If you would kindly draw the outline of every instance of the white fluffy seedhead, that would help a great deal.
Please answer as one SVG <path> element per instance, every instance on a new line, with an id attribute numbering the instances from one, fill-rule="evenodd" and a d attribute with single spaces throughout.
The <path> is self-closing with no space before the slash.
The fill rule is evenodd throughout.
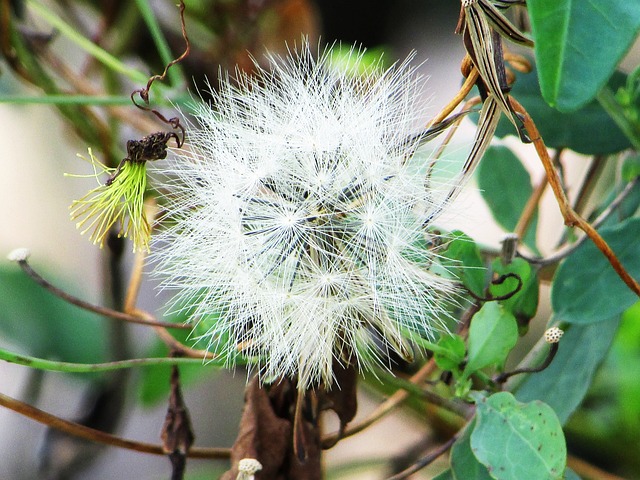
<path id="1" fill-rule="evenodd" d="M 255 76 L 240 74 L 235 81 L 225 78 L 213 95 L 212 105 L 198 104 L 194 111 L 199 124 L 188 131 L 189 153 L 178 152 L 159 187 L 165 193 L 166 227 L 158 236 L 157 270 L 165 277 L 165 286 L 179 290 L 172 305 L 187 309 L 196 321 L 207 322 L 208 330 L 203 336 L 211 349 L 231 355 L 237 351 L 256 360 L 262 380 L 283 376 L 296 377 L 302 390 L 321 383 L 331 386 L 334 362 L 356 362 L 361 368 L 380 361 L 381 351 L 393 351 L 408 359 L 412 353 L 404 338 L 414 332 L 430 335 L 442 324 L 443 298 L 452 295 L 452 285 L 432 272 L 435 256 L 426 246 L 425 221 L 439 214 L 450 196 L 441 194 L 451 188 L 426 181 L 431 163 L 426 155 L 417 155 L 426 115 L 421 105 L 422 81 L 406 61 L 387 70 L 372 67 L 362 73 L 359 53 L 354 50 L 351 65 L 334 66 L 327 50 L 315 60 L 307 44 L 286 58 L 269 57 L 270 69 L 257 68 Z"/>

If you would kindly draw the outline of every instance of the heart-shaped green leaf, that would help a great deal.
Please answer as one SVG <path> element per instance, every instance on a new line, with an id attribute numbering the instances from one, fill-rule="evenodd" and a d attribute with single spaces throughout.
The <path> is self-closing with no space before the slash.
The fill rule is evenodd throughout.
<path id="1" fill-rule="evenodd" d="M 476 425 L 470 437 L 471 449 L 478 460 L 487 467 L 492 477 L 497 480 L 511 480 L 516 479 L 539 480 L 562 479 L 566 464 L 566 446 L 560 422 L 551 407 L 539 401 L 532 402 L 525 404 L 517 402 L 510 392 L 500 392 L 487 397 L 475 391 L 472 395 L 477 404 Z"/>
<path id="2" fill-rule="evenodd" d="M 467 376 L 478 370 L 490 365 L 503 364 L 508 354 L 515 345 L 518 338 L 518 331 L 515 317 L 509 312 L 496 302 L 487 302 L 482 307 L 473 317 L 469 328 L 468 345 L 468 362 L 464 370 Z"/>

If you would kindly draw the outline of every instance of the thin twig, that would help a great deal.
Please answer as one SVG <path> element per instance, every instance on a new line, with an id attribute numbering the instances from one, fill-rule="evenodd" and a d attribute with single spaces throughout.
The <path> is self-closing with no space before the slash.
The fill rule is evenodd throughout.
<path id="1" fill-rule="evenodd" d="M 640 297 L 640 284 L 631 277 L 608 244 L 592 226 L 573 210 L 561 185 L 557 172 L 554 168 L 546 146 L 535 124 L 527 112 L 517 100 L 510 98 L 513 108 L 521 115 L 532 142 L 545 169 L 547 176 L 566 225 L 571 227 L 575 226 L 584 231 L 594 244 L 605 256 L 618 275 L 633 292 Z"/>
<path id="2" fill-rule="evenodd" d="M 444 443 L 431 451 L 406 469 L 388 478 L 387 480 L 402 480 L 408 478 L 409 476 L 427 466 L 449 450 L 458 438 L 457 434 L 456 434 Z"/>
<path id="3" fill-rule="evenodd" d="M 201 358 L 165 357 L 130 359 L 101 363 L 86 364 L 80 363 L 65 362 L 53 361 L 41 358 L 18 354 L 0 349 L 0 360 L 15 364 L 29 367 L 34 369 L 57 372 L 74 373 L 93 373 L 125 369 L 137 367 L 164 365 L 198 365 L 204 367 L 212 363 L 204 363 Z M 219 367 L 220 363 L 215 365 Z"/>
<path id="4" fill-rule="evenodd" d="M 463 117 L 458 117 L 448 130 L 446 135 L 441 143 L 438 148 L 433 155 L 433 159 L 439 159 L 442 154 L 450 142 L 457 130 L 459 126 L 462 121 Z M 474 97 L 466 102 L 462 107 L 462 111 L 468 110 L 472 107 L 480 103 L 480 97 Z"/>
<path id="5" fill-rule="evenodd" d="M 477 81 L 479 74 L 475 67 L 468 75 L 458 93 L 453 98 L 440 112 L 437 116 L 432 119 L 428 126 L 431 126 L 441 122 L 450 115 L 457 106 L 464 101 Z"/>
<path id="6" fill-rule="evenodd" d="M 124 311 L 127 313 L 133 313 L 136 309 L 137 299 L 143 276 L 143 270 L 146 254 L 143 248 L 137 252 L 135 256 L 131 274 L 126 293 L 124 304 Z"/>
<path id="7" fill-rule="evenodd" d="M 605 156 L 599 155 L 595 155 L 592 159 L 584 176 L 584 180 L 580 186 L 578 191 L 575 196 L 574 209 L 583 215 L 585 207 L 588 202 L 589 198 L 595 187 L 597 180 L 604 169 L 604 166 L 607 164 Z"/>
<path id="8" fill-rule="evenodd" d="M 0 405 L 43 424 L 79 438 L 103 444 L 138 452 L 164 456 L 165 454 L 161 445 L 153 444 L 126 439 L 94 429 L 63 419 L 0 393 Z M 230 457 L 230 449 L 223 448 L 192 447 L 188 453 L 191 458 L 225 459 Z"/>
<path id="9" fill-rule="evenodd" d="M 567 466 L 569 467 L 582 478 L 597 480 L 625 480 L 624 478 L 605 471 L 589 463 L 584 460 L 572 455 L 568 455 L 567 460 Z"/>
<path id="10" fill-rule="evenodd" d="M 177 324 L 159 321 L 148 317 L 142 318 L 142 317 L 121 312 L 112 309 L 89 303 L 74 296 L 51 284 L 32 268 L 26 260 L 20 260 L 18 263 L 24 272 L 38 284 L 63 300 L 80 308 L 111 318 L 132 323 L 158 327 L 180 329 L 188 329 L 192 326 L 181 324 Z"/>
<path id="11" fill-rule="evenodd" d="M 573 253 L 589 236 L 583 235 L 575 242 L 559 250 L 555 253 L 545 258 L 539 258 L 529 257 L 519 252 L 518 255 L 534 265 L 544 266 L 554 264 L 558 262 Z M 639 176 L 626 185 L 625 187 L 610 204 L 592 223 L 593 228 L 597 228 L 609 218 L 609 217 L 629 195 L 636 186 L 640 180 Z"/>
<path id="12" fill-rule="evenodd" d="M 216 358 L 216 355 L 208 351 L 195 349 L 186 346 L 174 338 L 164 327 L 156 326 L 154 329 L 156 333 L 160 338 L 170 349 L 180 353 L 181 355 L 193 358 L 200 358 L 206 360 L 212 360 Z M 136 314 L 143 315 L 146 313 L 137 309 Z"/>
<path id="13" fill-rule="evenodd" d="M 154 75 L 149 78 L 146 87 L 142 89 L 134 90 L 131 95 L 132 102 L 139 108 L 145 110 L 149 110 L 149 108 L 136 103 L 134 98 L 136 93 L 141 97 L 146 105 L 149 105 L 149 95 L 151 87 L 155 81 L 164 81 L 171 67 L 185 59 L 190 54 L 191 48 L 190 41 L 188 37 L 186 29 L 184 12 L 186 7 L 183 0 L 180 0 L 178 7 L 180 12 L 181 31 L 185 45 L 185 51 L 177 58 L 172 60 L 166 65 L 162 74 L 158 75 Z M 156 116 L 164 122 L 168 123 L 158 112 L 151 110 Z"/>
<path id="14" fill-rule="evenodd" d="M 521 239 L 523 238 L 534 216 L 541 198 L 548 184 L 546 173 L 544 176 L 536 186 L 526 204 L 514 229 L 514 233 Z"/>
<path id="15" fill-rule="evenodd" d="M 550 349 L 545 359 L 539 366 L 535 367 L 528 367 L 518 368 L 512 371 L 504 372 L 500 374 L 493 379 L 496 384 L 501 384 L 507 381 L 511 377 L 519 374 L 530 373 L 535 373 L 540 372 L 547 368 L 550 365 L 557 353 L 559 348 L 559 343 L 554 343 L 550 345 Z"/>

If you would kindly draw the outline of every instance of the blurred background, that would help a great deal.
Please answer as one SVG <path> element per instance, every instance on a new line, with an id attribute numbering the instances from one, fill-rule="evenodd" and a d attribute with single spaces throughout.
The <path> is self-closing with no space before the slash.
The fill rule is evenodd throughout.
<path id="1" fill-rule="evenodd" d="M 193 82 L 181 89 L 203 86 L 205 77 L 214 82 L 219 69 L 251 68 L 249 53 L 259 60 L 266 48 L 281 52 L 304 34 L 325 44 L 340 42 L 382 52 L 390 63 L 415 51 L 415 63 L 428 79 L 425 102 L 430 102 L 434 116 L 460 88 L 460 62 L 464 55 L 461 38 L 454 34 L 460 8 L 457 1 L 318 0 L 192 0 L 187 3 L 186 23 L 194 49 L 182 66 Z M 104 293 L 119 287 L 108 281 L 107 255 L 79 234 L 69 216 L 69 204 L 95 185 L 95 180 L 64 177 L 64 173 L 87 173 L 87 165 L 75 157 L 92 145 L 60 118 L 58 110 L 52 105 L 1 103 L 0 108 L 0 216 L 0 250 L 6 254 L 16 247 L 29 247 L 33 266 L 78 296 L 103 305 L 114 300 Z M 158 444 L 166 407 L 168 369 L 138 370 L 105 378 L 44 373 L 2 362 L 0 366 L 0 391 L 64 418 L 86 420 L 129 438 Z M 98 361 L 113 358 L 113 339 L 121 339 L 121 354 L 137 357 L 163 351 L 145 327 L 115 325 L 62 304 L 21 276 L 16 265 L 2 260 L 0 268 L 0 346 L 15 351 L 71 361 Z M 0 409 L 0 478 L 14 480 L 136 478 L 141 480 L 166 478 L 169 471 L 168 459 L 79 443 L 50 433 L 42 426 L 8 410 Z M 85 33 L 126 63 L 136 66 L 148 65 L 150 73 L 159 73 L 164 67 L 132 1 L 78 1 L 47 2 L 48 9 L 79 24 Z M 432 433 L 401 413 L 388 418 L 361 435 L 343 441 L 326 455 L 326 464 L 336 468 L 334 478 L 384 478 L 387 461 L 399 460 L 412 449 L 426 446 Z M 230 446 L 234 441 L 243 404 L 245 373 L 239 368 L 235 373 L 209 370 L 195 382 L 195 370 L 185 373 L 185 396 L 193 421 L 198 446 Z M 3 16 L 10 8 L 23 33 L 43 37 L 53 51 L 71 67 L 90 74 L 96 71 L 81 52 L 32 9 L 33 1 L 3 1 Z M 495 223 L 472 183 L 460 200 L 457 216 L 443 220 L 443 227 L 462 229 L 479 243 L 497 251 L 503 232 Z M 183 49 L 175 1 L 156 0 L 150 2 L 176 57 Z M 42 91 L 20 80 L 10 67 L 0 62 L 0 94 L 30 97 L 42 96 Z M 541 250 L 552 247 L 562 222 L 551 198 L 547 198 L 538 233 Z M 187 478 L 213 478 L 227 468 L 225 462 L 189 460 Z M 163 301 L 151 280 L 144 280 L 139 307 L 162 316 Z M 124 124 L 109 144 L 111 163 L 122 157 L 125 139 L 140 137 Z M 474 130 L 469 121 L 456 138 L 451 154 L 465 158 Z M 339 475 L 341 465 L 380 463 L 379 473 Z M 541 177 L 541 167 L 525 147 L 517 147 L 534 179 Z M 132 260 L 129 245 L 114 245 L 114 250 L 122 249 L 121 277 L 127 280 Z M 363 392 L 358 416 L 363 416 L 373 408 L 379 397 Z M 109 79 L 121 95 L 143 86 L 121 80 Z M 549 311 L 542 306 L 534 332 L 540 332 Z M 115 121 L 103 112 L 97 112 L 103 122 Z M 567 175 L 581 176 L 580 165 Z M 171 117 L 169 105 L 159 109 Z M 428 471 L 415 478 L 432 478 Z"/>

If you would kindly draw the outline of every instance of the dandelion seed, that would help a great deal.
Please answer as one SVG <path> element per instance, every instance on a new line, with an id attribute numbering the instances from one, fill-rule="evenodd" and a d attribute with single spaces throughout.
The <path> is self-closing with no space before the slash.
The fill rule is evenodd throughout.
<path id="1" fill-rule="evenodd" d="M 330 50 L 314 59 L 307 44 L 286 58 L 269 57 L 270 70 L 258 68 L 255 76 L 240 74 L 236 82 L 224 78 L 210 105 L 195 105 L 195 115 L 199 124 L 191 127 L 189 153 L 181 153 L 159 172 L 159 190 L 163 192 L 166 228 L 157 235 L 156 268 L 167 288 L 178 289 L 171 308 L 183 308 L 208 328 L 202 336 L 211 350 L 233 357 L 239 353 L 254 360 L 263 381 L 284 376 L 297 378 L 299 389 L 332 384 L 334 362 L 355 362 L 361 369 L 381 364 L 385 351 L 393 350 L 407 359 L 413 354 L 406 339 L 418 334 L 432 336 L 444 327 L 445 301 L 455 293 L 452 283 L 433 272 L 438 255 L 429 250 L 425 220 L 432 221 L 450 201 L 452 186 L 424 182 L 433 161 L 418 149 L 424 140 L 425 111 L 421 106 L 422 82 L 406 61 L 388 70 L 361 67 L 359 53 L 353 50 L 350 64 L 332 65 Z"/>

